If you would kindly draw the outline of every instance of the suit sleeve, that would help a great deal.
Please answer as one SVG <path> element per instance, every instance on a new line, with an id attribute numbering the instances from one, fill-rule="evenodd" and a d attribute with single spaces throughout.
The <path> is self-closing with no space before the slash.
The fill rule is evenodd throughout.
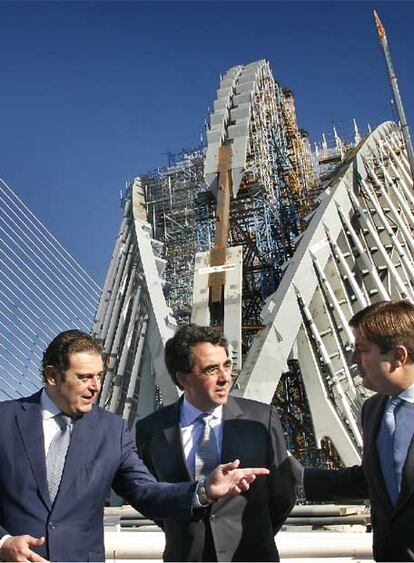
<path id="1" fill-rule="evenodd" d="M 304 491 L 307 499 L 314 501 L 345 501 L 367 499 L 369 498 L 368 484 L 363 471 L 363 465 L 357 465 L 337 470 L 304 468 Z M 362 408 L 361 416 L 363 429 L 367 411 L 365 402 Z"/>
<path id="2" fill-rule="evenodd" d="M 369 496 L 367 483 L 361 466 L 357 465 L 349 468 L 336 470 L 314 469 L 305 469 L 304 474 L 304 489 L 307 500 L 318 501 L 343 501 L 367 499 Z"/>
<path id="3" fill-rule="evenodd" d="M 270 510 L 274 535 L 279 531 L 293 507 L 295 503 L 295 484 L 293 476 L 291 472 L 282 428 L 279 417 L 275 409 L 272 405 L 270 412 L 269 426 L 271 441 L 269 467 L 270 471 L 269 482 L 269 492 Z"/>
<path id="4" fill-rule="evenodd" d="M 136 445 L 139 455 L 150 472 L 156 479 L 156 472 L 153 466 L 152 461 L 150 449 L 147 442 L 148 440 L 147 431 L 146 433 L 145 427 L 142 423 L 142 421 L 138 421 L 135 428 L 136 432 Z M 155 520 L 155 522 L 161 529 L 165 529 L 164 528 L 163 520 Z"/>
<path id="5" fill-rule="evenodd" d="M 179 519 L 192 519 L 192 504 L 195 487 L 195 483 L 159 483 L 149 471 L 138 454 L 126 425 L 125 420 L 123 423 L 121 442 L 121 461 L 113 481 L 112 486 L 116 493 L 130 502 L 132 506 L 146 516 L 155 520 L 172 518 Z"/>

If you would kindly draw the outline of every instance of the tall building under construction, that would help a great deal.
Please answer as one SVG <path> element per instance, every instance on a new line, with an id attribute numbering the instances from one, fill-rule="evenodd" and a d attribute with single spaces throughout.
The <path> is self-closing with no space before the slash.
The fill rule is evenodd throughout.
<path id="1" fill-rule="evenodd" d="M 391 121 L 381 125 L 363 139 L 357 131 L 354 145 L 343 144 L 336 133 L 336 150 L 328 154 L 326 146 L 312 155 L 307 133 L 298 127 L 292 91 L 280 88 L 265 60 L 230 68 L 221 79 L 208 125 L 206 146 L 169 156 L 168 166 L 136 178 L 123 197 L 124 213 L 92 332 L 102 340 L 109 361 L 100 401 L 103 406 L 122 414 L 130 423 L 178 397 L 178 392 L 167 373 L 163 358 L 164 344 L 182 322 L 218 326 L 228 338 L 235 368 L 233 393 L 278 405 L 290 447 L 308 463 L 357 463 L 362 445 L 358 413 L 366 392 L 351 369 L 350 355 L 353 339 L 346 322 L 356 310 L 378 299 L 414 296 L 414 241 L 412 233 L 414 200 L 409 163 L 400 129 Z M 321 182 L 321 167 L 328 171 Z"/>

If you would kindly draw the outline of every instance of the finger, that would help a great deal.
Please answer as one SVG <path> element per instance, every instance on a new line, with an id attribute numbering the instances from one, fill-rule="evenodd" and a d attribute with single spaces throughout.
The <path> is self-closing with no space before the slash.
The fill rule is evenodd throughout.
<path id="1" fill-rule="evenodd" d="M 242 491 L 244 491 L 248 490 L 249 486 L 248 482 L 244 479 L 241 479 L 238 484 L 238 488 Z"/>
<path id="2" fill-rule="evenodd" d="M 28 536 L 27 542 L 29 546 L 39 546 L 43 545 L 45 541 L 45 537 L 43 537 L 35 538 L 31 536 Z"/>
<path id="3" fill-rule="evenodd" d="M 43 558 L 39 555 L 32 551 L 30 551 L 27 557 L 28 561 L 35 562 L 47 562 L 47 560 Z"/>
<path id="4" fill-rule="evenodd" d="M 250 488 L 250 486 L 248 482 L 243 479 L 244 480 L 240 483 L 239 484 L 239 488 L 243 491 L 248 491 Z"/>
<path id="5" fill-rule="evenodd" d="M 244 468 L 240 470 L 242 471 L 244 476 L 247 476 L 251 474 L 256 475 L 266 475 L 270 473 L 269 469 L 265 468 Z"/>
<path id="6" fill-rule="evenodd" d="M 238 468 L 240 464 L 240 460 L 239 459 L 235 459 L 234 461 L 224 464 L 223 464 L 219 466 L 221 469 L 223 473 L 227 473 L 233 470 Z"/>
<path id="7" fill-rule="evenodd" d="M 252 475 L 244 476 L 242 480 L 250 484 L 251 483 L 256 479 L 256 475 L 254 474 Z"/>

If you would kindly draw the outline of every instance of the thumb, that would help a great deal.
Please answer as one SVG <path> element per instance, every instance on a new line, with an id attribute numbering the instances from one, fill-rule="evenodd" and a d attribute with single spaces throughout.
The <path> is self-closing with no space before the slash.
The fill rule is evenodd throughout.
<path id="1" fill-rule="evenodd" d="M 240 464 L 240 460 L 238 459 L 236 459 L 231 462 L 221 465 L 221 470 L 222 468 L 223 473 L 227 473 L 233 470 L 238 468 Z"/>
<path id="2" fill-rule="evenodd" d="M 34 546 L 34 547 L 43 545 L 45 541 L 45 537 L 42 536 L 38 538 L 35 538 L 31 536 L 28 536 L 27 542 L 29 546 Z"/>

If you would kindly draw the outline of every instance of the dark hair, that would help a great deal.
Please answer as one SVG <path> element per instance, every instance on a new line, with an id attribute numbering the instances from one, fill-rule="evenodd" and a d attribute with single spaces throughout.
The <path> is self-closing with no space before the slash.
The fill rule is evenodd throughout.
<path id="1" fill-rule="evenodd" d="M 102 348 L 98 341 L 88 334 L 76 329 L 72 329 L 59 333 L 48 345 L 43 354 L 41 371 L 43 379 L 45 378 L 45 370 L 46 366 L 53 365 L 61 374 L 69 368 L 69 358 L 71 354 L 82 352 L 90 352 L 102 355 Z"/>
<path id="2" fill-rule="evenodd" d="M 351 327 L 358 331 L 360 336 L 376 344 L 380 349 L 383 354 L 388 352 L 395 347 L 402 344 L 407 350 L 411 362 L 414 362 L 414 305 L 406 300 L 395 300 L 393 301 L 384 301 L 378 302 L 367 307 L 358 312 L 350 319 L 349 324 Z"/>
<path id="3" fill-rule="evenodd" d="M 189 373 L 193 370 L 194 360 L 192 353 L 192 348 L 197 344 L 206 342 L 216 346 L 224 347 L 228 356 L 228 342 L 224 335 L 215 328 L 208 326 L 199 326 L 194 324 L 190 324 L 179 328 L 175 335 L 166 342 L 165 351 L 165 362 L 172 379 L 181 390 L 182 388 L 176 377 L 176 372 Z"/>

